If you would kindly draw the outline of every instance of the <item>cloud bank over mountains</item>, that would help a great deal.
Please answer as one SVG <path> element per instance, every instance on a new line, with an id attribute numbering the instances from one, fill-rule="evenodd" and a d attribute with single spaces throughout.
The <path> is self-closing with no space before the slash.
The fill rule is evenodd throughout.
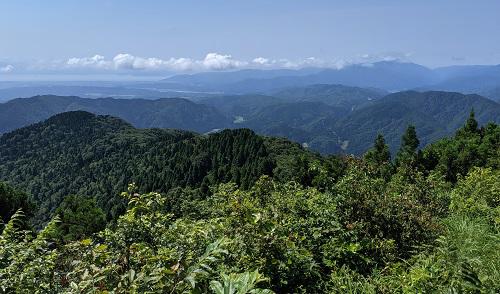
<path id="1" fill-rule="evenodd" d="M 247 60 L 238 59 L 229 54 L 210 52 L 201 59 L 195 59 L 187 57 L 173 57 L 165 59 L 156 57 L 145 57 L 137 56 L 127 53 L 120 53 L 111 58 L 98 54 L 86 57 L 73 57 L 66 59 L 14 64 L 5 63 L 0 65 L 0 74 L 4 75 L 11 74 L 66 74 L 70 73 L 87 74 L 112 73 L 151 74 L 158 74 L 162 75 L 172 73 L 215 71 L 222 71 L 244 69 L 295 69 L 308 67 L 340 69 L 351 64 L 365 64 L 369 66 L 371 62 L 386 60 L 392 60 L 407 61 L 411 54 L 405 53 L 373 54 L 364 54 L 348 59 L 323 59 L 314 57 L 292 60 L 283 58 L 275 59 L 262 56 Z"/>
<path id="2" fill-rule="evenodd" d="M 286 59 L 271 59 L 263 57 L 258 57 L 249 61 L 235 59 L 231 55 L 212 52 L 207 54 L 203 59 L 199 60 L 188 58 L 174 58 L 164 59 L 153 57 L 148 58 L 136 56 L 126 53 L 122 53 L 118 54 L 111 59 L 107 59 L 103 56 L 97 55 L 90 57 L 77 57 L 68 59 L 62 66 L 68 68 L 87 68 L 113 70 L 146 70 L 159 71 L 163 70 L 174 71 L 220 71 L 247 68 L 297 68 L 306 66 L 323 67 L 332 67 L 336 68 L 343 65 L 337 61 L 327 61 L 311 57 L 302 60 L 294 61 Z"/>

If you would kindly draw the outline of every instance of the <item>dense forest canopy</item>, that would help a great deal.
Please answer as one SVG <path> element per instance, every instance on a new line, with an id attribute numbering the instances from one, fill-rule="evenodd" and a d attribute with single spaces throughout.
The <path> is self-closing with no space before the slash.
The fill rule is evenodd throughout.
<path id="1" fill-rule="evenodd" d="M 419 129 L 408 125 L 398 150 L 393 157 L 382 135 L 375 136 L 373 147 L 362 157 L 321 157 L 283 139 L 259 137 L 249 130 L 230 130 L 206 136 L 171 130 L 138 130 L 118 119 L 81 112 L 72 112 L 55 116 L 44 122 L 6 134 L 0 138 L 0 179 L 7 182 L 0 184 L 0 199 L 3 224 L 0 239 L 0 292 L 79 293 L 273 293 L 498 293 L 500 289 L 500 169 L 500 127 L 495 123 L 479 126 L 473 111 L 455 135 L 420 149 Z"/>
<path id="2" fill-rule="evenodd" d="M 0 179 L 22 188 L 32 196 L 32 201 L 37 204 L 36 219 L 43 222 L 53 213 L 66 195 L 76 194 L 94 198 L 110 219 L 124 211 L 126 203 L 119 195 L 129 183 L 136 182 L 140 192 L 154 191 L 166 193 L 173 188 L 186 187 L 197 188 L 201 194 L 207 194 L 210 186 L 220 183 L 233 182 L 247 189 L 262 175 L 274 175 L 289 179 L 295 179 L 294 166 L 288 162 L 294 160 L 297 155 L 309 158 L 316 157 L 290 142 L 261 138 L 248 129 L 228 130 L 204 136 L 182 131 L 153 129 L 143 130 L 136 129 L 119 119 L 107 116 L 98 116 L 82 111 L 59 114 L 41 123 L 8 133 L 0 138 Z"/>

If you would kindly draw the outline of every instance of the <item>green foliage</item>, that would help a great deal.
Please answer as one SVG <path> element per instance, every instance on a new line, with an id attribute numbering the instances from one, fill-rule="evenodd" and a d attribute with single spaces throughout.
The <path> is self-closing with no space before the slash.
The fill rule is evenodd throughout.
<path id="1" fill-rule="evenodd" d="M 49 222 L 38 234 L 37 238 L 42 240 L 51 241 L 57 241 L 61 240 L 63 236 L 62 237 L 63 232 L 61 232 L 61 223 L 62 223 L 61 219 L 58 214 L 57 216 L 56 214 Z"/>
<path id="2" fill-rule="evenodd" d="M 2 233 L 2 237 L 6 240 L 13 242 L 17 241 L 18 240 L 22 237 L 22 232 L 26 227 L 26 223 L 27 221 L 26 216 L 22 210 L 23 209 L 18 209 L 12 216 L 9 221 L 5 226 Z"/>
<path id="3" fill-rule="evenodd" d="M 29 215 L 34 209 L 34 205 L 30 202 L 26 193 L 20 191 L 5 183 L 0 182 L 0 221 L 8 221 L 15 212 L 20 208 Z"/>
<path id="4" fill-rule="evenodd" d="M 59 232 L 62 236 L 63 240 L 67 241 L 70 240 L 77 240 L 99 231 L 105 227 L 106 223 L 106 218 L 104 213 L 96 204 L 95 200 L 84 197 L 73 195 L 66 196 L 55 212 L 59 220 L 58 226 Z"/>
<path id="5" fill-rule="evenodd" d="M 247 272 L 239 274 L 234 273 L 228 275 L 222 274 L 222 283 L 218 281 L 212 281 L 210 284 L 210 288 L 214 294 L 245 294 L 247 293 L 252 294 L 270 294 L 274 292 L 266 289 L 262 289 L 256 288 L 256 284 L 267 280 L 258 273 L 258 271 L 253 272 Z"/>
<path id="6" fill-rule="evenodd" d="M 466 125 L 461 129 L 457 133 L 454 138 L 445 138 L 429 146 L 423 150 L 423 162 L 427 170 L 438 170 L 445 175 L 448 181 L 456 182 L 458 175 L 465 176 L 471 168 L 484 166 L 496 169 L 500 168 L 500 127 L 496 124 L 490 123 L 478 130 L 474 130 L 473 128 Z M 468 122 L 468 124 L 476 124 Z"/>
<path id="7" fill-rule="evenodd" d="M 451 194 L 451 199 L 450 208 L 453 212 L 473 217 L 490 220 L 498 225 L 500 224 L 500 171 L 489 168 L 473 168 L 465 178 L 459 178 L 457 185 Z"/>
<path id="8" fill-rule="evenodd" d="M 360 162 L 353 162 L 346 174 L 336 185 L 334 190 L 337 194 L 339 214 L 343 225 L 355 236 L 357 258 L 346 264 L 359 272 L 367 272 L 375 266 L 382 266 L 399 258 L 406 258 L 411 255 L 414 247 L 432 241 L 437 235 L 439 228 L 434 215 L 437 212 L 433 197 L 437 192 L 430 181 L 417 172 L 412 175 L 413 180 L 409 181 L 404 174 L 395 174 L 390 182 L 386 183 L 384 179 L 370 176 L 371 169 Z"/>
<path id="9" fill-rule="evenodd" d="M 412 293 L 418 292 L 463 293 L 498 293 L 500 289 L 500 235 L 492 229 L 489 225 L 478 219 L 474 220 L 466 217 L 456 216 L 446 219 L 446 233 L 437 240 L 436 248 L 429 248 L 430 253 L 425 252 L 414 257 L 406 273 L 400 275 L 405 292 Z"/>

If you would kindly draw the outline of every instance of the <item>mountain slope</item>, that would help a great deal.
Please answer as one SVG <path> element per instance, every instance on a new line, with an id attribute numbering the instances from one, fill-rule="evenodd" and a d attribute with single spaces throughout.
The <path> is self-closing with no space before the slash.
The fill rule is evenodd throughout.
<path id="1" fill-rule="evenodd" d="M 344 108 L 330 106 L 320 102 L 298 101 L 300 102 L 294 102 L 277 104 L 262 108 L 255 112 L 245 121 L 240 125 L 256 131 L 257 133 L 272 136 L 285 137 L 317 151 L 324 153 L 337 153 L 342 150 L 338 147 L 338 138 L 335 131 L 328 126 L 323 127 L 319 130 L 312 130 L 312 127 L 317 126 L 320 121 L 324 119 L 337 120 L 345 116 L 348 112 Z"/>
<path id="2" fill-rule="evenodd" d="M 212 106 L 223 113 L 232 117 L 241 116 L 244 120 L 248 116 L 259 110 L 260 109 L 285 102 L 283 100 L 272 96 L 260 95 L 233 95 L 231 96 L 222 96 L 212 97 L 204 99 L 198 101 L 199 103 Z"/>
<path id="3" fill-rule="evenodd" d="M 243 188 L 251 186 L 261 175 L 272 175 L 274 168 L 279 167 L 280 163 L 306 152 L 290 142 L 281 142 L 279 148 L 247 129 L 229 130 L 206 136 L 183 131 L 152 129 L 137 129 L 117 118 L 106 116 L 97 116 L 87 112 L 78 111 L 59 114 L 39 123 L 0 136 L 0 181 L 6 181 L 28 192 L 38 207 L 35 218 L 38 223 L 47 219 L 66 195 L 75 194 L 95 198 L 111 219 L 124 210 L 124 203 L 119 194 L 127 189 L 128 184 L 135 182 L 141 191 L 150 191 L 167 192 L 174 187 L 200 187 L 201 193 L 205 193 L 210 185 L 231 181 L 240 184 Z M 290 155 L 280 155 L 289 151 L 294 150 Z M 292 170 L 291 175 L 298 174 Z"/>
<path id="4" fill-rule="evenodd" d="M 350 153 L 359 154 L 364 152 L 370 147 L 377 133 L 381 133 L 386 137 L 386 141 L 393 152 L 400 146 L 400 138 L 408 124 L 415 124 L 422 147 L 442 137 L 453 134 L 464 122 L 473 108 L 478 122 L 484 124 L 490 121 L 500 123 L 500 105 L 486 98 L 476 95 L 464 95 L 459 93 L 435 91 L 425 92 L 406 91 L 392 94 L 376 101 L 371 105 L 363 108 L 336 122 L 332 122 L 342 138 L 349 142 L 346 151 Z"/>
<path id="5" fill-rule="evenodd" d="M 318 84 L 304 87 L 295 87 L 289 88 L 273 93 L 273 95 L 288 101 L 298 101 L 321 102 L 328 105 L 340 107 L 351 110 L 355 107 L 376 99 L 378 99 L 388 94 L 388 93 L 383 90 L 352 87 L 335 84 Z"/>
<path id="6" fill-rule="evenodd" d="M 149 128 L 153 127 L 182 129 L 200 132 L 207 132 L 213 129 L 229 127 L 230 121 L 225 116 L 212 107 L 194 103 L 186 99 L 170 98 L 154 100 L 136 99 L 116 99 L 110 98 L 88 99 L 76 97 L 40 96 L 23 99 L 15 99 L 0 105 L 0 134 L 40 121 L 58 113 L 77 110 L 82 110 L 98 114 L 105 114 L 120 117 L 138 128 Z"/>

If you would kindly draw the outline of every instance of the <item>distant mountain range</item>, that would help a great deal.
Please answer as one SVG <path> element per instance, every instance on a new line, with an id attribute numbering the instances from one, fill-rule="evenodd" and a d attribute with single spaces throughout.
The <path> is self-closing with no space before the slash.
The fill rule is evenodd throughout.
<path id="1" fill-rule="evenodd" d="M 287 70 L 251 70 L 228 73 L 204 73 L 174 76 L 161 82 L 172 85 L 205 89 L 215 90 L 227 93 L 270 93 L 284 88 L 320 84 L 338 84 L 367 88 L 377 88 L 392 92 L 412 89 L 454 91 L 468 94 L 473 93 L 485 95 L 489 98 L 499 100 L 498 91 L 491 90 L 500 88 L 500 65 L 464 66 L 453 66 L 431 69 L 417 64 L 392 61 L 383 61 L 369 64 L 354 64 L 338 69 L 304 69 L 295 71 Z"/>
<path id="2" fill-rule="evenodd" d="M 204 73 L 189 75 L 175 76 L 164 80 L 163 82 L 181 84 L 187 87 L 194 86 L 212 90 L 216 89 L 228 93 L 265 93 L 289 87 L 304 86 L 315 84 L 340 84 L 351 86 L 380 88 L 391 91 L 414 88 L 424 85 L 432 84 L 437 76 L 431 69 L 412 63 L 388 62 L 379 62 L 371 64 L 359 64 L 347 66 L 341 69 L 303 69 L 296 71 L 270 70 L 255 70 L 248 72 L 222 73 Z M 236 76 L 239 78 L 228 78 L 228 76 Z"/>
<path id="3" fill-rule="evenodd" d="M 0 102 L 5 102 L 12 99 L 19 98 L 26 98 L 41 95 L 76 96 L 84 98 L 109 98 L 132 99 L 136 98 L 145 99 L 172 98 L 187 98 L 206 97 L 212 94 L 205 92 L 181 91 L 174 89 L 167 90 L 152 88 L 144 88 L 152 85 L 129 84 L 125 86 L 119 85 L 98 86 L 84 85 L 77 85 L 51 84 L 47 85 L 39 84 L 32 85 L 28 84 L 21 86 L 15 84 L 11 87 L 0 88 Z"/>
<path id="4" fill-rule="evenodd" d="M 24 83 L 20 85 L 13 83 L 0 83 L 0 102 L 16 98 L 24 98 L 41 95 L 77 96 L 87 98 L 101 98 L 105 97 L 124 98 L 137 98 L 152 99 L 176 97 L 197 100 L 210 96 L 254 94 L 261 94 L 275 96 L 276 93 L 289 88 L 305 87 L 320 84 L 336 84 L 355 87 L 378 89 L 382 91 L 391 92 L 410 90 L 427 91 L 431 90 L 460 92 L 466 94 L 478 94 L 496 101 L 500 101 L 500 65 L 481 65 L 451 66 L 432 69 L 417 64 L 394 61 L 384 61 L 380 62 L 349 65 L 339 69 L 323 68 L 279 69 L 260 70 L 256 69 L 249 69 L 234 71 L 210 72 L 176 75 L 162 80 L 149 82 L 112 82 L 100 83 L 78 82 Z"/>
<path id="5" fill-rule="evenodd" d="M 98 114 L 107 114 L 122 118 L 138 128 L 172 128 L 205 133 L 212 132 L 227 128 L 249 128 L 263 135 L 286 137 L 311 149 L 324 153 L 346 153 L 361 154 L 369 148 L 378 133 L 383 133 L 393 153 L 399 147 L 400 138 L 408 124 L 414 124 L 423 146 L 440 138 L 454 133 L 464 122 L 473 108 L 480 125 L 491 121 L 500 123 L 500 104 L 478 95 L 466 95 L 454 92 L 430 91 L 425 92 L 405 91 L 386 95 L 384 90 L 322 84 L 302 87 L 298 86 L 273 93 L 274 96 L 256 94 L 252 95 L 215 96 L 197 100 L 196 102 L 185 99 L 121 99 L 105 98 L 93 99 L 74 97 L 48 96 L 37 96 L 25 99 L 16 99 L 0 105 L 0 133 L 4 133 L 45 119 L 55 114 L 69 111 L 82 110 Z"/>

